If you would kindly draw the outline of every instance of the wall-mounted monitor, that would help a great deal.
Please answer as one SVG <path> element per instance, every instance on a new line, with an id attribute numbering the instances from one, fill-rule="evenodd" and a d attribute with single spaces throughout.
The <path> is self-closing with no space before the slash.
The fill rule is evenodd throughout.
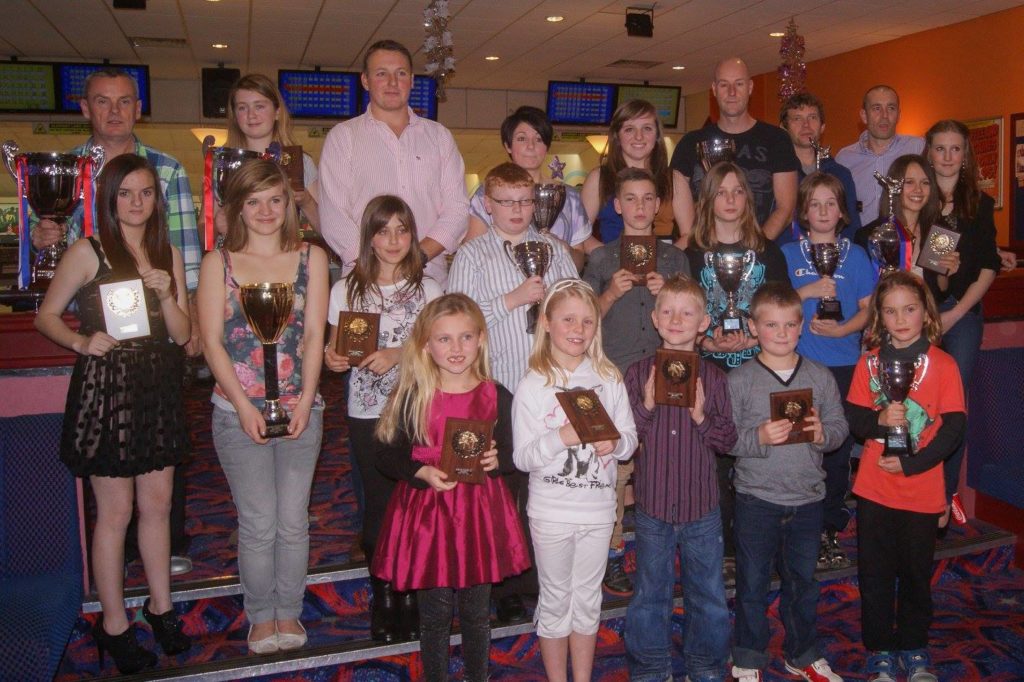
<path id="1" fill-rule="evenodd" d="M 550 121 L 554 124 L 606 126 L 610 123 L 616 104 L 616 84 L 563 81 L 549 81 L 547 96 L 547 114 Z"/>
<path id="2" fill-rule="evenodd" d="M 645 100 L 653 104 L 663 127 L 668 128 L 673 128 L 677 126 L 681 88 L 673 86 L 625 85 L 619 85 L 616 103 L 616 108 L 629 101 L 635 99 Z"/>
<path id="3" fill-rule="evenodd" d="M 58 109 L 59 113 L 80 113 L 80 100 L 82 96 L 85 81 L 89 74 L 97 70 L 115 68 L 120 69 L 130 74 L 135 80 L 138 86 L 140 100 L 142 104 L 142 115 L 151 115 L 150 81 L 149 66 L 143 65 L 109 64 L 87 63 L 56 63 L 59 88 Z"/>
<path id="4" fill-rule="evenodd" d="M 9 113 L 55 113 L 57 109 L 57 88 L 54 64 L 50 63 L 15 62 L 0 62 L 0 112 Z"/>
<path id="5" fill-rule="evenodd" d="M 278 70 L 278 85 L 290 114 L 298 118 L 328 118 L 345 119 L 358 115 L 359 90 L 360 84 L 358 73 L 306 70 Z"/>
<path id="6" fill-rule="evenodd" d="M 431 76 L 415 76 L 413 86 L 409 99 L 409 105 L 418 116 L 436 121 L 438 117 L 438 110 L 436 82 Z M 369 104 L 369 93 L 364 89 L 362 93 L 360 113 L 365 112 Z"/>

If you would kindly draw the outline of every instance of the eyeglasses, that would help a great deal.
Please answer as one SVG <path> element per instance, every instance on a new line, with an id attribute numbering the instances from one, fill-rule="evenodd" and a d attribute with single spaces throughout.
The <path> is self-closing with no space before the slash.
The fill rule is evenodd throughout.
<path id="1" fill-rule="evenodd" d="M 489 197 L 493 202 L 505 208 L 511 208 L 515 206 L 522 208 L 532 208 L 535 202 L 533 198 L 522 199 L 518 200 L 508 199 L 498 199 L 493 197 Z"/>

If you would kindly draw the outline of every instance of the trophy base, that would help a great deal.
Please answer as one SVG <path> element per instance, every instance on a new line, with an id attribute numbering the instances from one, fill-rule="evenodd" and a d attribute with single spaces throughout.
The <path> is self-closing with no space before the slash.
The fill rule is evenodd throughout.
<path id="1" fill-rule="evenodd" d="M 835 299 L 824 299 L 819 302 L 816 313 L 819 320 L 833 320 L 841 323 L 844 319 L 840 302 Z"/>
<path id="2" fill-rule="evenodd" d="M 742 332 L 743 324 L 742 318 L 738 317 L 723 317 L 721 321 L 721 328 L 724 333 Z"/>
<path id="3" fill-rule="evenodd" d="M 274 438 L 288 435 L 288 429 L 289 421 L 268 423 L 267 422 L 265 431 L 262 435 L 266 438 Z"/>
<path id="4" fill-rule="evenodd" d="M 904 433 L 888 433 L 885 441 L 884 456 L 908 457 L 915 454 L 912 450 L 908 434 Z"/>
<path id="5" fill-rule="evenodd" d="M 262 414 L 266 427 L 262 435 L 266 438 L 273 438 L 288 435 L 288 426 L 290 422 L 290 417 L 277 399 L 267 399 Z"/>

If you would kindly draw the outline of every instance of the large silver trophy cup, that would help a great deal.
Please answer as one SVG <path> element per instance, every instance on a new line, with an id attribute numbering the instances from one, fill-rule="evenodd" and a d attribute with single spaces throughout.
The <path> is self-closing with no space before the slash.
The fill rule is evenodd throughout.
<path id="1" fill-rule="evenodd" d="M 888 401 L 902 403 L 917 388 L 927 371 L 928 361 L 926 355 L 919 355 L 917 359 L 912 361 L 896 360 L 881 360 L 876 356 L 869 356 L 868 361 L 873 374 L 877 377 L 881 391 Z M 885 440 L 884 456 L 911 456 L 915 454 L 907 425 L 888 427 Z"/>
<path id="2" fill-rule="evenodd" d="M 717 163 L 725 161 L 734 161 L 736 154 L 735 141 L 731 138 L 712 138 L 697 143 L 697 155 L 706 173 Z"/>
<path id="3" fill-rule="evenodd" d="M 741 332 L 744 312 L 737 307 L 737 294 L 742 285 L 751 276 L 756 258 L 753 250 L 747 250 L 742 252 L 719 250 L 705 252 L 705 263 L 712 268 L 720 286 L 726 296 L 727 303 L 721 317 L 720 322 L 723 332 Z"/>
<path id="4" fill-rule="evenodd" d="M 841 261 L 840 247 L 835 243 L 808 243 L 812 264 L 821 277 L 833 277 Z M 843 320 L 841 304 L 837 298 L 828 296 L 819 298 L 816 314 L 818 318 L 824 320 L 834 320 L 838 322 Z"/>
<path id="5" fill-rule="evenodd" d="M 13 140 L 2 143 L 3 162 L 18 185 L 19 197 L 24 197 L 39 218 L 52 220 L 61 227 L 62 234 L 57 243 L 39 250 L 31 269 L 30 288 L 44 291 L 53 279 L 59 261 L 67 247 L 66 221 L 73 213 L 83 198 L 86 182 L 91 180 L 102 164 L 104 155 L 103 147 L 94 146 L 88 156 L 55 152 L 19 153 L 19 147 Z M 27 224 L 22 226 L 21 239 L 29 240 Z"/>
<path id="6" fill-rule="evenodd" d="M 291 418 L 280 403 L 277 364 L 277 344 L 291 316 L 294 300 L 294 291 L 292 283 L 259 283 L 241 285 L 240 294 L 242 311 L 249 325 L 261 343 L 263 351 L 265 383 L 265 403 L 262 413 L 266 426 L 263 436 L 269 438 L 287 435 L 287 428 Z"/>
<path id="7" fill-rule="evenodd" d="M 537 276 L 544 277 L 550 264 L 553 253 L 553 246 L 548 241 L 527 240 L 513 246 L 507 239 L 504 243 L 504 248 L 511 261 L 516 265 L 526 278 Z M 540 305 L 535 303 L 528 308 L 526 331 L 529 335 L 535 332 Z"/>
<path id="8" fill-rule="evenodd" d="M 880 267 L 880 275 L 884 276 L 900 270 L 900 257 L 901 239 L 895 223 L 895 198 L 902 193 L 902 179 L 882 175 L 876 171 L 873 176 L 885 187 L 887 197 L 888 211 L 887 220 L 876 227 L 868 237 L 869 250 L 873 258 Z"/>
<path id="9" fill-rule="evenodd" d="M 548 233 L 561 213 L 566 201 L 566 188 L 564 184 L 558 183 L 543 183 L 534 185 L 534 198 L 533 221 L 538 230 L 544 233 Z"/>

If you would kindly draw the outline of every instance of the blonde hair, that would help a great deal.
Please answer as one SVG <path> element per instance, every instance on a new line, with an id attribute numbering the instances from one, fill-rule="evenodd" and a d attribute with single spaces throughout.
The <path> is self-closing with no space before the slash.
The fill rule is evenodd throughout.
<path id="1" fill-rule="evenodd" d="M 724 161 L 713 166 L 703 179 L 696 209 L 696 220 L 693 233 L 694 241 L 699 248 L 711 251 L 718 243 L 714 210 L 715 197 L 723 181 L 730 173 L 734 174 L 745 193 L 744 209 L 739 219 L 742 247 L 760 252 L 765 248 L 765 237 L 757 222 L 753 194 L 743 169 L 732 162 Z"/>
<path id="2" fill-rule="evenodd" d="M 230 252 L 237 252 L 244 249 L 248 242 L 248 229 L 242 217 L 242 213 L 245 202 L 252 194 L 274 188 L 280 187 L 286 198 L 284 223 L 280 232 L 282 251 L 293 251 L 299 248 L 301 241 L 299 219 L 293 193 L 284 171 L 273 161 L 262 159 L 252 159 L 244 162 L 231 173 L 226 186 L 224 207 L 227 217 L 228 226 L 223 248 Z"/>
<path id="3" fill-rule="evenodd" d="M 558 281 L 550 287 L 540 307 L 540 314 L 550 323 L 553 311 L 562 301 L 570 297 L 579 299 L 588 304 L 594 314 L 596 328 L 595 335 L 586 353 L 599 376 L 608 381 L 622 381 L 621 373 L 604 353 L 600 321 L 601 315 L 598 299 L 591 286 L 582 280 L 574 278 L 566 278 Z M 567 382 L 568 375 L 564 368 L 558 365 L 552 354 L 550 336 L 545 325 L 538 325 L 529 361 L 529 368 L 545 376 L 545 386 L 555 385 L 558 381 Z"/>
<path id="4" fill-rule="evenodd" d="M 295 144 L 293 137 L 292 124 L 289 112 L 277 87 L 269 77 L 258 73 L 252 73 L 240 77 L 232 86 L 227 101 L 227 116 L 228 130 L 227 147 L 246 148 L 246 138 L 237 121 L 237 113 L 235 109 L 235 96 L 239 90 L 246 90 L 254 92 L 270 100 L 275 110 L 275 120 L 272 132 L 272 139 L 282 146 L 291 146 Z"/>
<path id="5" fill-rule="evenodd" d="M 933 296 L 921 278 L 913 273 L 905 271 L 898 271 L 882 276 L 876 287 L 869 304 L 869 315 L 864 332 L 863 341 L 867 349 L 879 348 L 889 335 L 884 326 L 882 311 L 885 297 L 896 288 L 903 288 L 913 293 L 921 302 L 925 310 L 922 332 L 932 345 L 939 345 L 942 336 L 941 321 Z"/>
<path id="6" fill-rule="evenodd" d="M 399 365 L 399 379 L 384 408 L 375 429 L 376 438 L 385 443 L 395 443 L 403 433 L 415 444 L 431 445 L 428 426 L 429 408 L 440 386 L 440 371 L 426 348 L 435 322 L 446 316 L 462 314 L 469 318 L 481 336 L 477 357 L 469 369 L 473 377 L 481 381 L 490 381 L 486 322 L 478 305 L 465 294 L 451 293 L 440 297 L 428 303 L 419 314 L 408 339 L 403 346 Z"/>
<path id="7" fill-rule="evenodd" d="M 706 293 L 703 287 L 693 278 L 683 273 L 676 273 L 666 278 L 655 300 L 655 310 L 657 310 L 662 303 L 665 297 L 672 295 L 691 295 L 699 304 L 701 311 L 705 311 L 707 300 Z"/>

